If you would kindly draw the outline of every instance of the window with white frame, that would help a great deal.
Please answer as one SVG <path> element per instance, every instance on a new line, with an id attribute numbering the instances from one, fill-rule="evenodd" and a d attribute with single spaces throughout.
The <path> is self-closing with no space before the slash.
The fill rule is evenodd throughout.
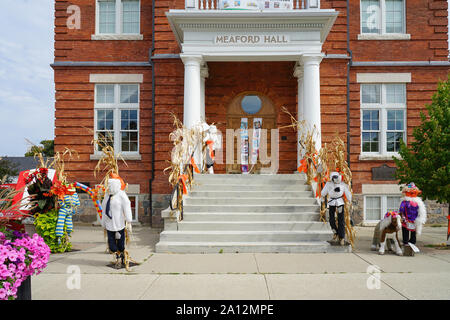
<path id="1" fill-rule="evenodd" d="M 130 201 L 132 214 L 132 221 L 134 222 L 138 222 L 138 195 L 128 195 Z"/>
<path id="2" fill-rule="evenodd" d="M 121 152 L 125 154 L 139 154 L 139 84 L 96 84 L 95 89 L 95 139 L 104 138 L 117 152 Z M 97 153 L 101 150 L 94 150 Z"/>
<path id="3" fill-rule="evenodd" d="M 131 35 L 140 33 L 140 0 L 97 0 L 97 17 L 96 34 L 118 34 Z"/>
<path id="4" fill-rule="evenodd" d="M 405 13 L 405 0 L 361 0 L 360 7 L 361 34 L 403 34 L 406 32 Z"/>
<path id="5" fill-rule="evenodd" d="M 388 211 L 399 211 L 400 204 L 401 200 L 401 195 L 388 195 L 374 196 L 365 196 L 364 215 L 364 221 L 377 221 L 381 220 Z"/>
<path id="6" fill-rule="evenodd" d="M 382 155 L 392 155 L 398 153 L 400 146 L 400 141 L 406 141 L 406 84 L 361 84 L 361 153 L 373 155 L 377 154 Z"/>

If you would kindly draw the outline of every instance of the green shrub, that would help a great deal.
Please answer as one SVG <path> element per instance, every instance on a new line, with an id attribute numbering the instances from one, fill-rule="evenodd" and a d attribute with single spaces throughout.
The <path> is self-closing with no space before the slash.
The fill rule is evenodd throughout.
<path id="1" fill-rule="evenodd" d="M 66 227 L 64 227 L 64 234 L 61 238 L 61 243 L 59 243 L 55 233 L 58 215 L 58 210 L 54 209 L 47 212 L 38 214 L 35 218 L 35 223 L 36 232 L 44 239 L 45 243 L 49 246 L 52 253 L 60 253 L 67 252 L 71 250 L 72 245 L 69 241 L 68 235 L 66 231 Z"/>

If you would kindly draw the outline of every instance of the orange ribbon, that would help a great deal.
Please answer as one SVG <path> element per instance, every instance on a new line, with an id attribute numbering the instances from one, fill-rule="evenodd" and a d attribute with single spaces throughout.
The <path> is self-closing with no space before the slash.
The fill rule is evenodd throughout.
<path id="1" fill-rule="evenodd" d="M 193 157 L 191 157 L 191 161 L 190 161 L 192 166 L 193 166 L 195 172 L 197 173 L 201 173 L 198 167 L 195 162 Z"/>
<path id="2" fill-rule="evenodd" d="M 179 181 L 181 181 L 183 188 L 183 194 L 187 194 L 186 179 L 187 181 L 188 177 L 187 174 L 183 174 L 179 176 Z"/>

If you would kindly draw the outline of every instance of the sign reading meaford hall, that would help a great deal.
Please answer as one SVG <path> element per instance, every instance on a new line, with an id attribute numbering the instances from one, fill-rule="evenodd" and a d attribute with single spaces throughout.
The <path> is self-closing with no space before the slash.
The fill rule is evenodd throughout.
<path id="1" fill-rule="evenodd" d="M 232 45 L 241 44 L 286 44 L 290 42 L 289 35 L 216 35 L 214 41 L 215 44 L 228 44 Z"/>

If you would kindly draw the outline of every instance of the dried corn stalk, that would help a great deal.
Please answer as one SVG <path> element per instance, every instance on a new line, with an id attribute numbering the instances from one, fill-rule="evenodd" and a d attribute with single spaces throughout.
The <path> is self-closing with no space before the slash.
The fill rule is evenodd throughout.
<path id="1" fill-rule="evenodd" d="M 302 149 L 303 157 L 307 163 L 307 183 L 312 184 L 315 180 L 317 184 L 319 198 L 322 184 L 329 180 L 329 173 L 333 171 L 339 171 L 343 177 L 343 181 L 349 186 L 349 191 L 353 194 L 351 185 L 352 179 L 352 174 L 345 157 L 345 143 L 337 136 L 330 145 L 325 144 L 317 153 L 315 142 L 315 138 L 318 133 L 315 127 L 309 128 L 304 121 L 299 121 L 283 106 L 282 111 L 289 115 L 291 121 L 291 125 L 285 126 L 280 128 L 291 127 L 299 133 L 298 142 Z M 346 233 L 347 237 L 353 249 L 356 232 L 351 223 L 351 217 L 350 219 L 352 205 L 350 201 L 345 201 L 345 213 Z M 322 205 L 320 211 L 320 220 L 326 223 L 326 205 Z"/>
<path id="2" fill-rule="evenodd" d="M 118 162 L 121 160 L 128 166 L 127 164 L 121 155 L 121 153 L 116 154 L 113 147 L 110 142 L 114 140 L 109 132 L 106 137 L 102 135 L 100 135 L 95 139 L 91 142 L 97 150 L 101 150 L 102 154 L 94 170 L 94 176 L 97 177 L 97 174 L 101 172 L 105 172 L 104 175 L 105 175 L 100 184 L 107 188 L 109 180 L 111 174 L 119 175 L 119 166 Z"/>
<path id="3" fill-rule="evenodd" d="M 67 177 L 65 171 L 65 158 L 68 154 L 68 163 L 75 156 L 79 159 L 79 155 L 77 151 L 66 147 L 62 153 L 58 152 L 56 152 L 51 165 L 54 167 L 58 179 L 61 183 L 66 184 L 67 182 Z"/>

